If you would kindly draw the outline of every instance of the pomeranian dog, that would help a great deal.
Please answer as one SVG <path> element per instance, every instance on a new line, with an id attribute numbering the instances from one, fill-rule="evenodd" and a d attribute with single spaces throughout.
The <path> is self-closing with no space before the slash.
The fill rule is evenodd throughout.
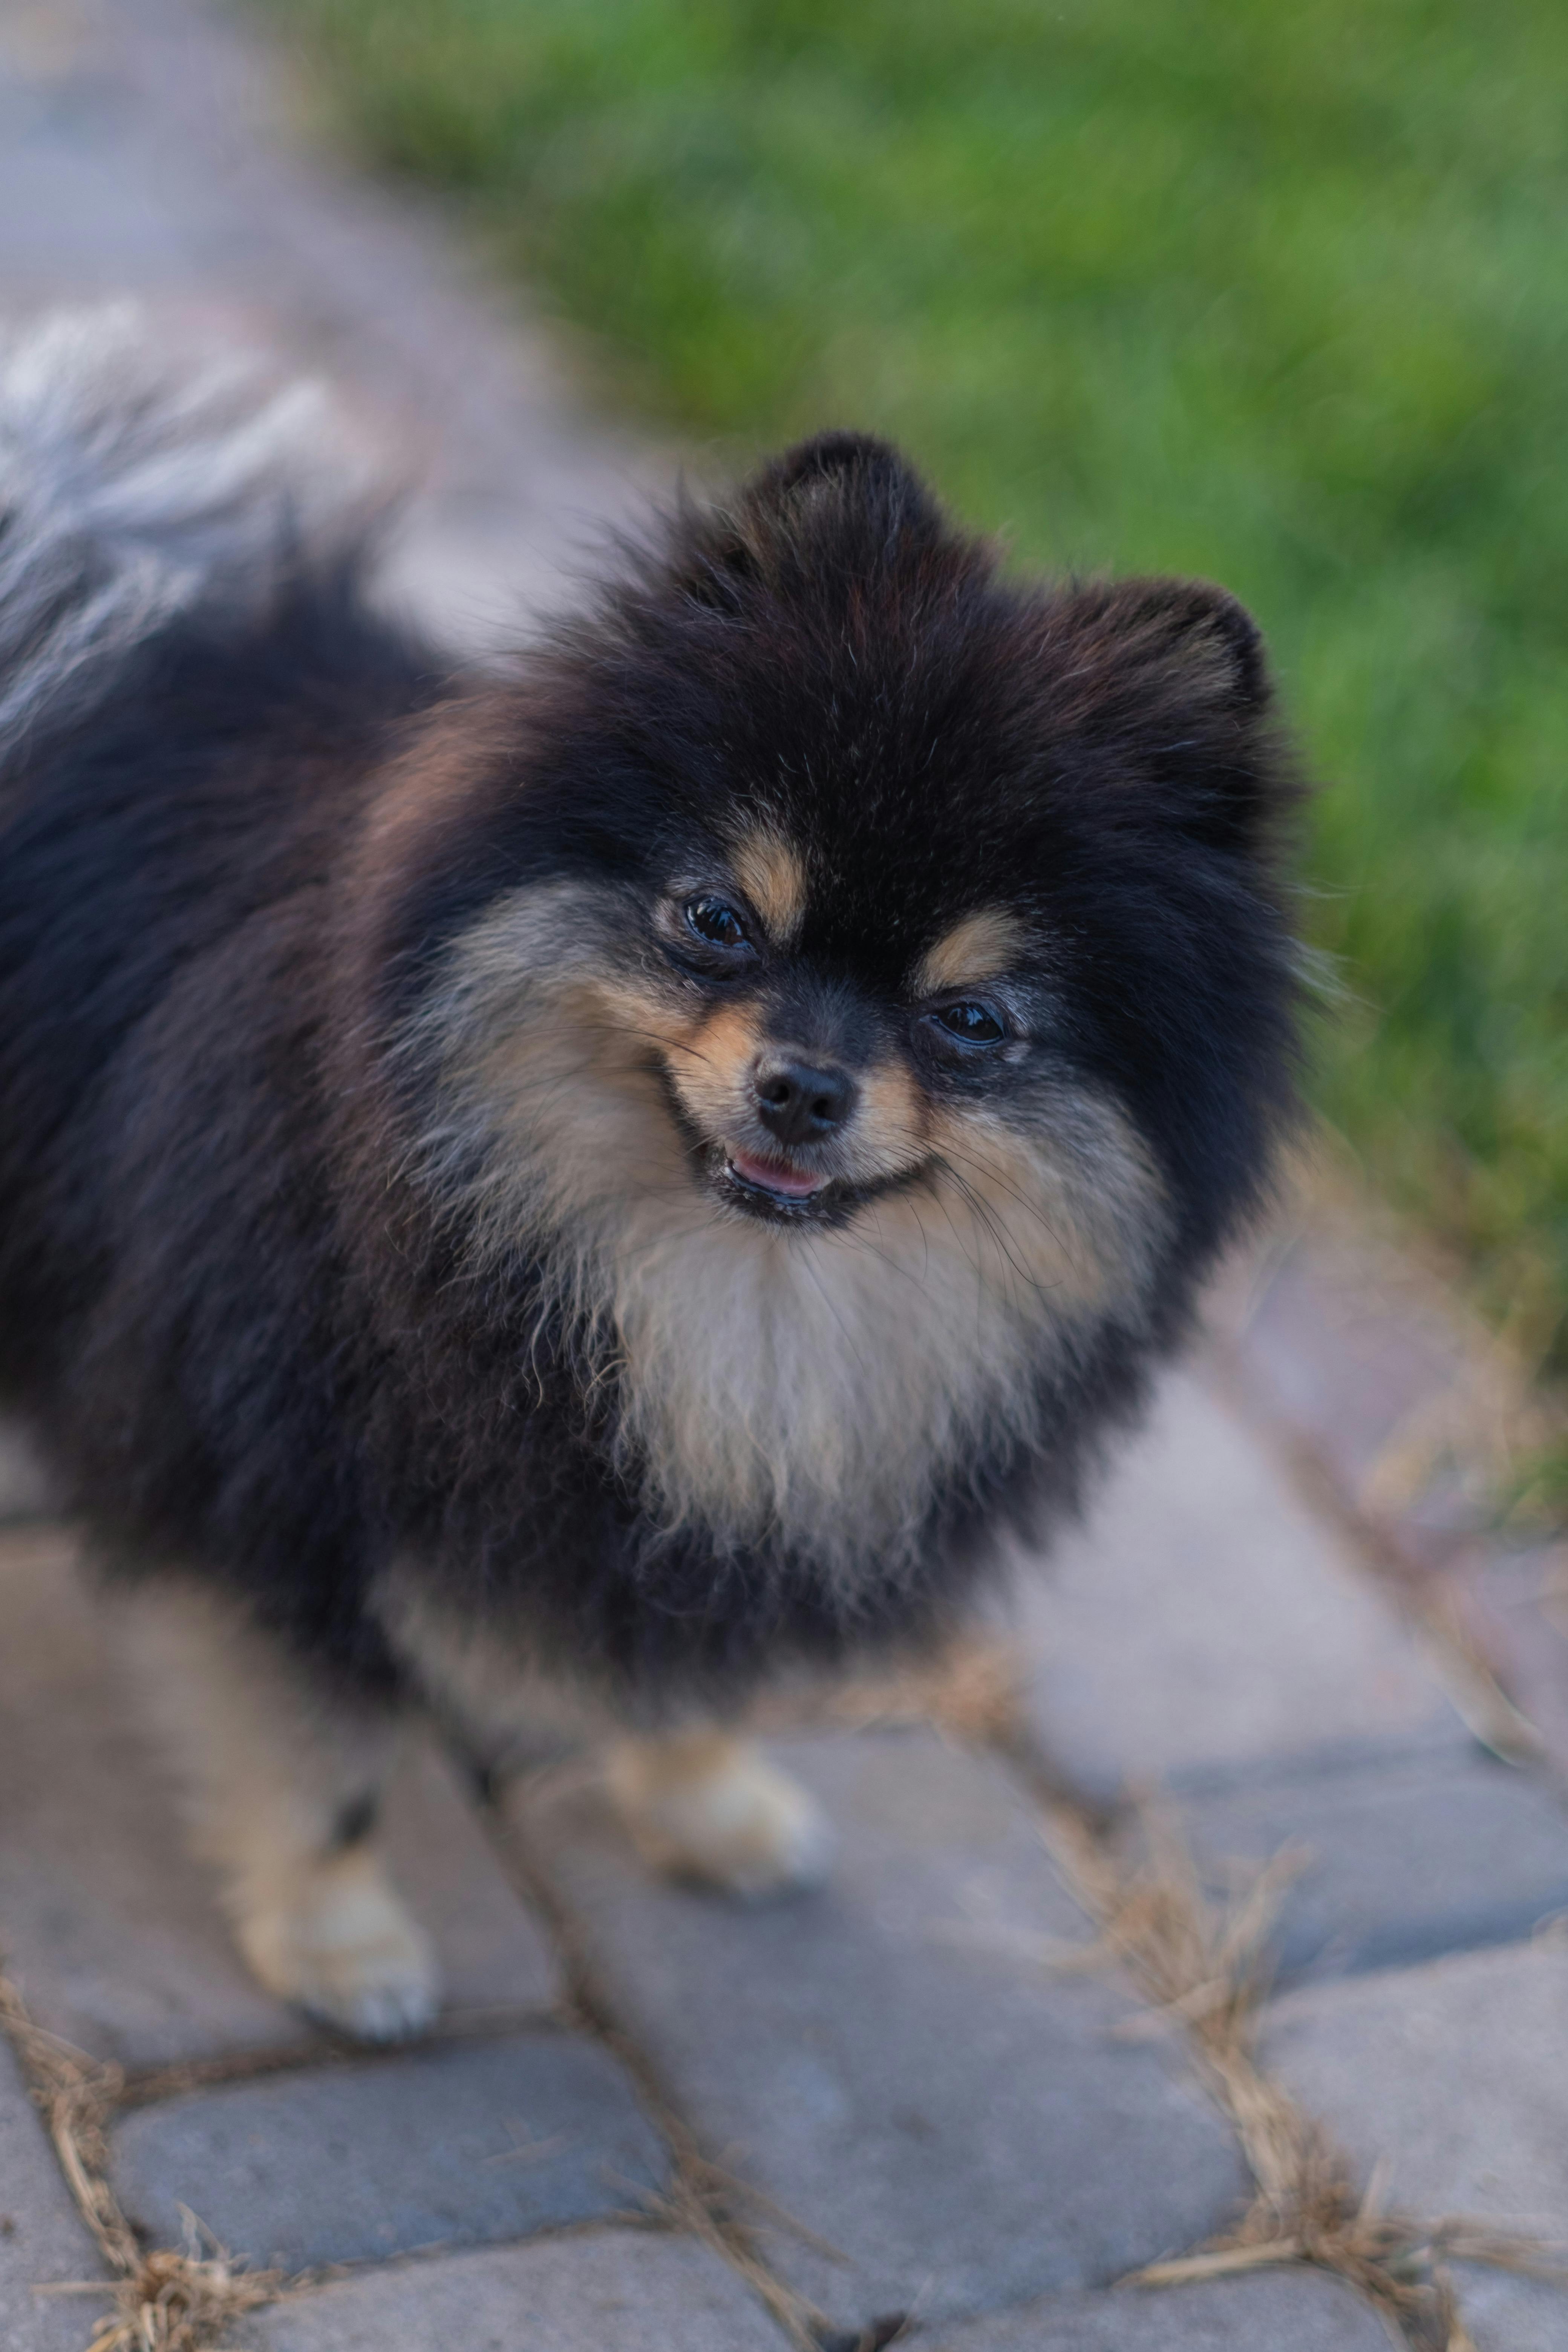
<path id="1" fill-rule="evenodd" d="M 579 613 L 503 669 L 462 668 L 379 612 L 363 589 L 374 539 L 361 466 L 318 394 L 235 357 L 171 358 L 127 310 L 46 320 L 0 353 L 0 1376 L 121 1589 L 245 1958 L 268 1988 L 361 2036 L 415 2031 L 438 1998 L 430 1951 L 377 1859 L 375 1802 L 400 1714 L 425 1706 L 484 1756 L 563 1704 L 614 1739 L 609 1782 L 650 1860 L 749 1895 L 810 1880 L 828 1843 L 810 1801 L 729 1728 L 762 1680 L 940 1642 L 1011 1531 L 1048 1532 L 1187 1323 L 1196 1285 L 1259 1196 L 1291 1095 L 1294 961 L 1280 864 L 1295 789 L 1254 624 L 1223 591 L 1180 581 L 1021 584 L 950 521 L 891 447 L 839 431 L 797 446 L 720 503 L 679 505 Z"/>

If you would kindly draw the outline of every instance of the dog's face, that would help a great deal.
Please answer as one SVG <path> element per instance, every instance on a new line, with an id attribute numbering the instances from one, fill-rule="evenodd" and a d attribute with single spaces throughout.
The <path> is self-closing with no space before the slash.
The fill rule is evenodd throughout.
<path id="1" fill-rule="evenodd" d="M 1034 1160 L 1051 1148 L 1040 1119 L 1066 1076 L 1055 1043 L 1047 952 L 1024 905 L 944 906 L 939 887 L 922 920 L 911 920 L 890 872 L 853 884 L 819 832 L 808 842 L 783 807 L 765 814 L 740 805 L 718 835 L 667 844 L 662 874 L 635 898 L 609 889 L 592 914 L 578 895 L 578 919 L 597 932 L 600 971 L 577 995 L 586 1036 L 600 1029 L 635 1040 L 642 1069 L 660 1081 L 647 1105 L 648 1154 L 666 1158 L 658 1129 L 668 1121 L 695 1189 L 718 1214 L 804 1234 L 845 1228 L 873 1207 L 938 1183 L 1011 1184 L 1020 1203 L 1035 1184 Z"/>
<path id="2" fill-rule="evenodd" d="M 895 1543 L 978 1444 L 1026 1444 L 1043 1395 L 1109 1322 L 1137 1335 L 1173 1261 L 1202 1256 L 1257 1182 L 1280 1084 L 1286 951 L 1269 868 L 1280 782 L 1255 631 L 1217 591 L 1152 582 L 1033 595 L 997 584 L 989 551 L 948 531 L 907 469 L 878 445 L 833 436 L 769 470 L 730 512 L 682 517 L 667 549 L 510 698 L 444 722 L 406 767 L 398 806 L 414 812 L 386 969 L 398 974 L 400 1052 L 415 1078 L 425 1181 L 474 1265 L 528 1265 L 618 1393 L 618 1440 L 666 1515 L 826 1545 L 837 1513 Z"/>

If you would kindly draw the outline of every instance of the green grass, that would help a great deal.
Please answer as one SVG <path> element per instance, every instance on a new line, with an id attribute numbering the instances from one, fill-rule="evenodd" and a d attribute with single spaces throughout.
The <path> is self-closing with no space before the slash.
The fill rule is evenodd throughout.
<path id="1" fill-rule="evenodd" d="M 1561 0 L 269 0 L 298 31 L 372 158 L 460 194 L 494 253 L 595 338 L 622 399 L 742 454 L 826 422 L 866 424 L 903 441 L 964 517 L 1005 531 L 1020 562 L 1199 572 L 1230 584 L 1264 619 L 1314 769 L 1329 780 L 1310 839 L 1311 928 L 1343 983 L 1320 1055 L 1319 1098 L 1378 1185 L 1464 1253 L 1494 1311 L 1513 1311 L 1568 1366 L 1568 23 Z"/>

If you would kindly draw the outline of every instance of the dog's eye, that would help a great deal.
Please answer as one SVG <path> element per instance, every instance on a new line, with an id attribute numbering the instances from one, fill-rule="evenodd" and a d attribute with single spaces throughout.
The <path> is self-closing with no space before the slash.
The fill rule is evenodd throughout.
<path id="1" fill-rule="evenodd" d="M 914 1037 L 930 1060 L 957 1074 L 965 1070 L 977 1076 L 980 1066 L 1017 1035 L 1016 1027 L 996 1005 L 986 1000 L 963 1000 L 930 1009 L 918 1017 Z"/>
<path id="2" fill-rule="evenodd" d="M 747 947 L 750 943 L 745 926 L 737 911 L 731 904 L 715 896 L 705 896 L 689 902 L 684 910 L 686 922 L 691 932 L 705 944 L 723 950 L 733 950 Z"/>
<path id="3" fill-rule="evenodd" d="M 968 1045 L 984 1046 L 1002 1042 L 1006 1034 L 1005 1027 L 992 1006 L 981 1001 L 966 1001 L 941 1008 L 933 1017 L 952 1037 Z"/>

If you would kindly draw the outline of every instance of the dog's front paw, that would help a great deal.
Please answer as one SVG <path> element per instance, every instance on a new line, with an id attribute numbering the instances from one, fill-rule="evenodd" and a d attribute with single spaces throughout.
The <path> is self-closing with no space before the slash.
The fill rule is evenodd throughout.
<path id="1" fill-rule="evenodd" d="M 717 1735 L 686 1735 L 667 1740 L 627 1742 L 615 1751 L 609 1768 L 610 1789 L 638 1850 L 652 1866 L 671 1875 L 697 1879 L 743 1899 L 755 1900 L 814 1886 L 828 1874 L 834 1848 L 832 1831 L 813 1797 L 747 1744 Z"/>
<path id="2" fill-rule="evenodd" d="M 237 1921 L 237 1939 L 252 1971 L 269 1991 L 303 2008 L 315 2018 L 357 2039 L 383 2042 L 410 2039 L 430 2024 L 439 2003 L 439 1977 L 430 1941 L 405 1909 L 373 1854 L 354 1853 L 321 1862 L 268 1900 L 242 1911 Z"/>

